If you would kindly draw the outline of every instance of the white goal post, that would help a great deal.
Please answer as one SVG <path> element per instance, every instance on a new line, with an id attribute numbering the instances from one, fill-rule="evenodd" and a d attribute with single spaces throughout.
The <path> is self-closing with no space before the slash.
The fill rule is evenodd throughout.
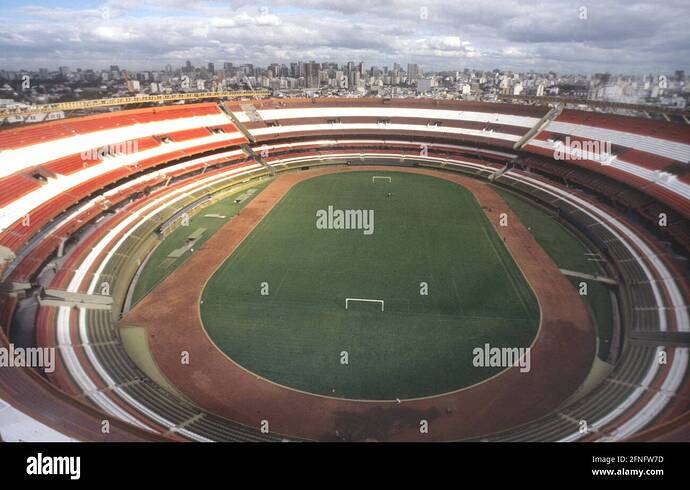
<path id="1" fill-rule="evenodd" d="M 390 183 L 392 183 L 392 178 L 389 176 L 372 176 L 372 183 L 376 183 L 376 179 L 382 179 L 386 180 Z"/>
<path id="2" fill-rule="evenodd" d="M 385 301 L 376 299 L 354 298 L 346 298 L 345 302 L 345 306 L 346 310 L 349 309 L 349 302 L 363 302 L 380 303 L 382 313 L 384 310 L 384 302 Z"/>

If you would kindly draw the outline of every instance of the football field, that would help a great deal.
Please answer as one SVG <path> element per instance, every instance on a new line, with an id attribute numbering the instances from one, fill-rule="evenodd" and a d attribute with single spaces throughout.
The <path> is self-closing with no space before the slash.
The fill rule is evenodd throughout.
<path id="1" fill-rule="evenodd" d="M 494 347 L 524 347 L 530 345 L 538 329 L 539 312 L 535 296 L 471 192 L 451 182 L 425 175 L 383 171 L 338 173 L 316 177 L 296 184 L 259 224 L 210 279 L 202 295 L 201 316 L 205 328 L 216 345 L 242 367 L 276 383 L 312 393 L 356 399 L 402 399 L 441 394 L 474 384 L 500 372 L 501 368 L 474 368 L 472 350 L 487 343 Z M 338 222 L 338 212 L 352 211 L 348 230 Z M 377 302 L 350 301 L 346 310 L 346 298 L 366 298 Z"/>

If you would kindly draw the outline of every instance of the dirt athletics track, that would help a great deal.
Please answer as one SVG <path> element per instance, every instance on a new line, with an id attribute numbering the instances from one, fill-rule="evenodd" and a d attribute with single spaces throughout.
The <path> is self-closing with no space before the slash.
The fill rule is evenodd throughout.
<path id="1" fill-rule="evenodd" d="M 535 292 L 541 311 L 541 323 L 531 351 L 531 372 L 521 374 L 516 366 L 473 386 L 437 396 L 401 401 L 357 401 L 310 394 L 288 388 L 259 377 L 234 363 L 210 341 L 201 323 L 199 309 L 201 294 L 207 280 L 278 201 L 298 182 L 327 173 L 384 169 L 374 166 L 328 168 L 283 174 L 278 177 L 141 302 L 122 320 L 122 324 L 146 327 L 151 351 L 160 368 L 175 386 L 205 410 L 258 429 L 262 420 L 268 420 L 271 433 L 317 440 L 442 441 L 473 438 L 525 423 L 554 410 L 579 387 L 588 373 L 595 354 L 595 327 L 580 296 L 497 193 L 484 183 L 452 173 L 420 168 L 384 168 L 390 170 L 431 175 L 462 185 L 473 193 Z M 499 213 L 507 212 L 509 227 L 498 227 Z M 181 365 L 181 351 L 189 352 L 190 365 Z M 429 421 L 428 433 L 420 434 L 421 419 Z"/>

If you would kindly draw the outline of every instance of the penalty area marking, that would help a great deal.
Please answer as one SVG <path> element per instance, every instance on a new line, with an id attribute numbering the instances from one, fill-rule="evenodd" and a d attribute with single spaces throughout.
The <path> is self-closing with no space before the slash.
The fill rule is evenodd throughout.
<path id="1" fill-rule="evenodd" d="M 384 310 L 384 300 L 375 299 L 355 298 L 346 298 L 346 302 L 345 306 L 346 310 L 349 309 L 349 303 L 350 301 L 357 302 L 365 302 L 380 303 L 382 313 Z"/>
<path id="2" fill-rule="evenodd" d="M 392 178 L 389 176 L 372 176 L 372 183 L 376 183 L 376 179 L 382 179 L 386 180 L 390 183 L 392 183 Z"/>

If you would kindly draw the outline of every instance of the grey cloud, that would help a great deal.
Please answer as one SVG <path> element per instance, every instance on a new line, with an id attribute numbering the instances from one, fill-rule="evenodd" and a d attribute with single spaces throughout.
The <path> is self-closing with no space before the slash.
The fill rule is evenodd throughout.
<path id="1" fill-rule="evenodd" d="M 605 0 L 590 4 L 581 0 L 559 0 L 528 2 L 517 0 L 427 0 L 383 0 L 375 3 L 356 0 L 243 0 L 190 2 L 186 0 L 121 0 L 103 3 L 104 8 L 77 9 L 66 4 L 56 8 L 27 5 L 16 12 L 6 9 L 0 13 L 0 68 L 52 66 L 66 64 L 100 68 L 115 62 L 133 69 L 154 68 L 188 59 L 200 61 L 249 61 L 260 64 L 310 58 L 336 61 L 361 60 L 371 63 L 417 62 L 427 69 L 475 67 L 482 68 L 528 66 L 537 69 L 566 69 L 572 71 L 636 71 L 687 69 L 690 22 L 687 15 L 687 2 L 673 0 L 657 3 L 653 0 Z M 576 18 L 583 4 L 588 8 L 586 21 Z"/>

